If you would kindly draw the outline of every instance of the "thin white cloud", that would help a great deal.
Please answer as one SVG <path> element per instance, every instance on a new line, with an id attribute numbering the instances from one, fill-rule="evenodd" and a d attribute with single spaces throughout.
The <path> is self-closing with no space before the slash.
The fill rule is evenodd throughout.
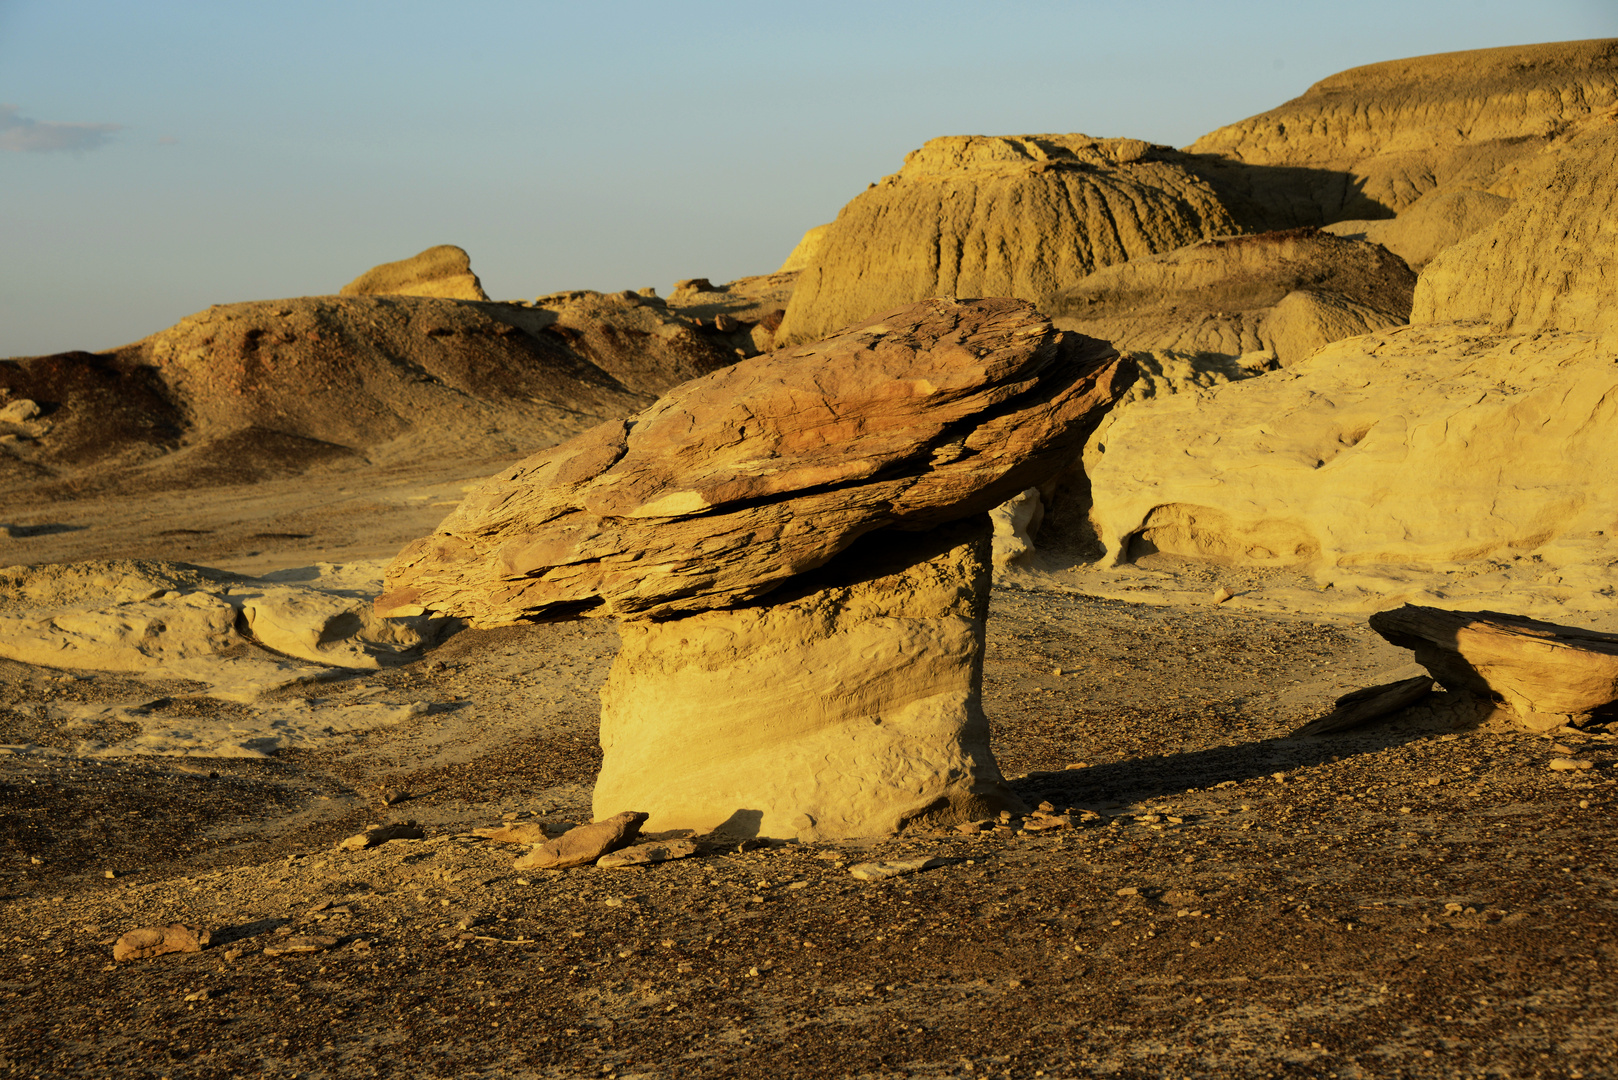
<path id="1" fill-rule="evenodd" d="M 121 125 L 113 124 L 42 122 L 20 116 L 17 106 L 0 104 L 0 149 L 15 152 L 83 151 L 96 149 L 108 143 L 111 133 L 121 130 Z"/>

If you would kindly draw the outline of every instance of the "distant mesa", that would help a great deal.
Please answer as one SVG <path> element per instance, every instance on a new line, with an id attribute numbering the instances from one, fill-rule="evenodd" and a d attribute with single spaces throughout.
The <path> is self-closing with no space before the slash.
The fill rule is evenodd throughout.
<path id="1" fill-rule="evenodd" d="M 344 286 L 338 293 L 342 296 L 374 296 L 397 295 L 422 296 L 474 301 L 489 301 L 477 276 L 472 272 L 467 252 L 454 245 L 438 245 L 407 259 L 376 266 Z"/>

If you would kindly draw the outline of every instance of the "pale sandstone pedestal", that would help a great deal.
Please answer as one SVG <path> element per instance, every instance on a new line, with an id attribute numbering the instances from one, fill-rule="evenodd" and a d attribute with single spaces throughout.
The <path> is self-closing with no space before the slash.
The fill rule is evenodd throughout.
<path id="1" fill-rule="evenodd" d="M 593 798 L 597 818 L 630 807 L 650 813 L 646 830 L 717 829 L 747 836 L 820 838 L 881 835 L 913 822 L 957 822 L 1024 807 L 1005 785 L 989 748 L 989 726 L 981 705 L 984 634 L 990 584 L 990 531 L 981 517 L 924 533 L 880 532 L 864 538 L 832 563 L 764 604 L 667 620 L 621 622 L 622 645 L 602 694 L 603 764 Z"/>

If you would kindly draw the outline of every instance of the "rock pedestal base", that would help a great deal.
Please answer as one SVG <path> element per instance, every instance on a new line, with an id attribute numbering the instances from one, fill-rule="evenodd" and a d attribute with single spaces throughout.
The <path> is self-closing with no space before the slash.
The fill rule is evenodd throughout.
<path id="1" fill-rule="evenodd" d="M 990 532 L 985 518 L 916 534 L 885 532 L 870 535 L 769 603 L 663 621 L 621 623 L 622 645 L 602 694 L 603 765 L 593 798 L 597 818 L 628 808 L 648 812 L 647 832 L 687 828 L 749 836 L 809 839 L 880 835 L 917 821 L 945 824 L 1023 808 L 1004 783 L 989 749 L 988 723 L 981 706 L 981 679 L 990 577 Z"/>

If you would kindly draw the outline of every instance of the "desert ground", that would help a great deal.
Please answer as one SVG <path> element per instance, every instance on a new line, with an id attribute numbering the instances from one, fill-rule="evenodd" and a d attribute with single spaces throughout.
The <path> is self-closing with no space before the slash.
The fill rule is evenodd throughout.
<path id="1" fill-rule="evenodd" d="M 940 136 L 809 234 L 778 271 L 731 282 L 491 301 L 459 247 L 379 266 L 332 295 L 222 303 L 120 349 L 0 361 L 0 1072 L 15 1077 L 1042 1077 L 1579 1078 L 1617 1075 L 1618 553 L 1609 479 L 1618 464 L 1613 281 L 1618 40 L 1454 53 L 1356 68 L 1182 150 L 1088 135 Z M 935 580 L 873 575 L 840 592 L 870 623 L 969 627 L 972 647 L 928 656 L 960 692 L 933 749 L 971 747 L 977 680 L 1008 811 L 980 816 L 964 781 L 896 829 L 679 829 L 695 853 L 644 866 L 517 867 L 598 816 L 604 685 L 654 614 L 676 628 L 783 611 L 792 587 L 823 597 L 869 534 L 897 549 L 979 525 L 994 505 L 994 572 L 984 525 L 947 618 L 872 596 L 870 583 Z M 1504 690 L 1445 674 L 1426 696 L 1333 734 L 1299 734 L 1349 693 L 1423 675 L 1414 655 L 1367 624 L 1401 606 L 1548 619 Z M 807 636 L 775 645 L 841 663 L 825 692 L 872 744 L 909 751 L 890 723 L 920 692 L 889 670 L 860 683 L 865 656 Z M 651 791 L 678 804 L 684 775 L 742 752 L 679 729 Z M 783 722 L 743 684 L 721 706 L 794 753 Z M 193 949 L 128 956 L 128 933 L 171 926 Z M 1578 659 L 1589 679 L 1544 677 L 1550 654 Z"/>
<path id="2" fill-rule="evenodd" d="M 1000 766 L 1026 801 L 1081 813 L 1071 830 L 921 833 L 835 844 L 704 841 L 698 857 L 644 868 L 513 871 L 514 848 L 472 833 L 505 820 L 588 821 L 599 689 L 616 644 L 608 620 L 462 631 L 410 663 L 281 690 L 278 697 L 427 704 L 421 715 L 314 750 L 282 750 L 265 759 L 72 755 L 95 731 L 46 718 L 48 704 L 143 700 L 157 720 L 226 719 L 233 708 L 197 685 L 7 663 L 0 669 L 5 873 L 3 1060 L 10 1075 L 587 1076 L 741 1075 L 862 1076 L 1603 1076 L 1614 1069 L 1614 739 L 1600 727 L 1540 735 L 1439 709 L 1361 734 L 1289 738 L 1343 691 L 1400 675 L 1410 658 L 1347 617 L 1243 610 L 1182 597 L 1259 585 L 1252 572 L 1166 565 L 1131 580 L 1141 602 L 1095 598 L 1048 572 L 1003 578 L 993 592 L 984 692 Z M 247 572 L 307 559 L 364 559 L 435 521 L 459 478 L 369 477 L 363 497 L 294 483 L 280 500 L 260 486 L 211 492 L 218 523 L 185 498 L 148 503 L 144 535 L 116 503 L 58 507 L 61 522 L 118 521 L 30 538 L 31 560 L 178 557 Z M 212 928 L 208 950 L 114 965 L 109 945 L 132 927 L 174 921 Z M 427 835 L 350 853 L 333 845 L 375 821 L 418 821 Z M 954 860 L 912 875 L 864 883 L 847 870 L 864 860 L 917 855 Z M 337 939 L 320 953 L 266 954 L 287 930 Z M 1587 772 L 1551 772 L 1548 761 L 1569 752 L 1597 763 Z M 189 521 L 183 549 L 165 534 Z"/>

